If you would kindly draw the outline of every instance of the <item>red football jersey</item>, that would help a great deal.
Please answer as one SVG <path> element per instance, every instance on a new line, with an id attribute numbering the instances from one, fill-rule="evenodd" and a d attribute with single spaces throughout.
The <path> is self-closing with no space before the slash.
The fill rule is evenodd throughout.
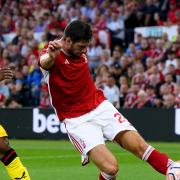
<path id="1" fill-rule="evenodd" d="M 106 99 L 102 91 L 102 90 L 96 88 L 90 73 L 86 55 L 84 54 L 79 58 L 73 58 L 66 55 L 61 51 L 57 57 L 53 65 L 48 72 L 49 72 L 48 84 L 51 101 L 52 105 L 57 113 L 58 117 L 61 121 L 67 118 L 71 118 L 80 116 L 85 114 L 89 112 L 98 106 L 102 101 Z"/>

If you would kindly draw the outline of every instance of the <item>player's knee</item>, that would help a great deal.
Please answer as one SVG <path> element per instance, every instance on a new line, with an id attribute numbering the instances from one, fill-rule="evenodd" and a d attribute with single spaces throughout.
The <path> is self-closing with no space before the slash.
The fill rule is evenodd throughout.
<path id="1" fill-rule="evenodd" d="M 3 154 L 9 150 L 10 148 L 9 142 L 7 137 L 1 137 L 0 140 L 0 154 Z"/>
<path id="2" fill-rule="evenodd" d="M 112 163 L 114 164 L 109 164 L 107 168 L 106 169 L 106 173 L 112 176 L 116 175 L 117 174 L 119 169 L 118 168 L 118 164 L 116 163 Z"/>

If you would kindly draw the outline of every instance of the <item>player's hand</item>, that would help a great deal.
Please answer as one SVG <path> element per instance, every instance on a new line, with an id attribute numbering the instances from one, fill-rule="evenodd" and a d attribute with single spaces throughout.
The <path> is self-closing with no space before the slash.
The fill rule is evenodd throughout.
<path id="1" fill-rule="evenodd" d="M 0 81 L 4 80 L 8 80 L 13 78 L 13 73 L 11 69 L 9 68 L 0 68 Z"/>
<path id="2" fill-rule="evenodd" d="M 63 39 L 62 38 L 59 40 L 50 41 L 48 47 L 48 51 L 50 58 L 54 60 L 60 52 L 61 49 L 63 45 Z"/>

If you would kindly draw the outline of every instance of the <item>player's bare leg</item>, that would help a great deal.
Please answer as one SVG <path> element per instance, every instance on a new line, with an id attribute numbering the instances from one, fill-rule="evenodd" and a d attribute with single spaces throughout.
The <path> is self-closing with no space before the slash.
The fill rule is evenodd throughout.
<path id="1" fill-rule="evenodd" d="M 124 148 L 131 152 L 135 155 L 141 159 L 146 161 L 157 171 L 165 175 L 166 175 L 168 168 L 173 162 L 166 154 L 161 153 L 153 148 L 153 147 L 147 144 L 144 139 L 140 136 L 138 132 L 134 131 L 126 131 L 119 133 L 114 140 L 120 145 Z"/>
<path id="2" fill-rule="evenodd" d="M 104 145 L 102 144 L 95 147 L 91 150 L 90 149 L 89 156 L 90 158 L 98 168 L 101 172 L 99 178 L 100 180 L 104 180 L 108 179 L 110 180 L 114 180 L 116 179 L 116 175 L 118 172 L 118 163 L 116 159 L 109 149 Z"/>
<path id="3" fill-rule="evenodd" d="M 138 132 L 134 131 L 125 131 L 123 132 L 122 132 L 117 135 L 114 140 L 120 145 L 124 148 L 136 155 L 137 157 L 142 158 L 142 157 L 144 153 L 148 147 L 148 145 L 145 141 L 139 134 Z"/>
<path id="4" fill-rule="evenodd" d="M 10 149 L 9 142 L 7 137 L 0 137 L 0 159 L 2 159 L 2 156 L 3 158 L 5 152 Z"/>

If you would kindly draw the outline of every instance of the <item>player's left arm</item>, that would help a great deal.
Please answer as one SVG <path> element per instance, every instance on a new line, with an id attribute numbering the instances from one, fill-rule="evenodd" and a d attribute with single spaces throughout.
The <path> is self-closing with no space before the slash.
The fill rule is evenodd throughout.
<path id="1" fill-rule="evenodd" d="M 3 68 L 0 68 L 0 81 L 4 80 L 8 80 L 13 78 L 13 73 L 11 69 L 7 67 Z"/>

